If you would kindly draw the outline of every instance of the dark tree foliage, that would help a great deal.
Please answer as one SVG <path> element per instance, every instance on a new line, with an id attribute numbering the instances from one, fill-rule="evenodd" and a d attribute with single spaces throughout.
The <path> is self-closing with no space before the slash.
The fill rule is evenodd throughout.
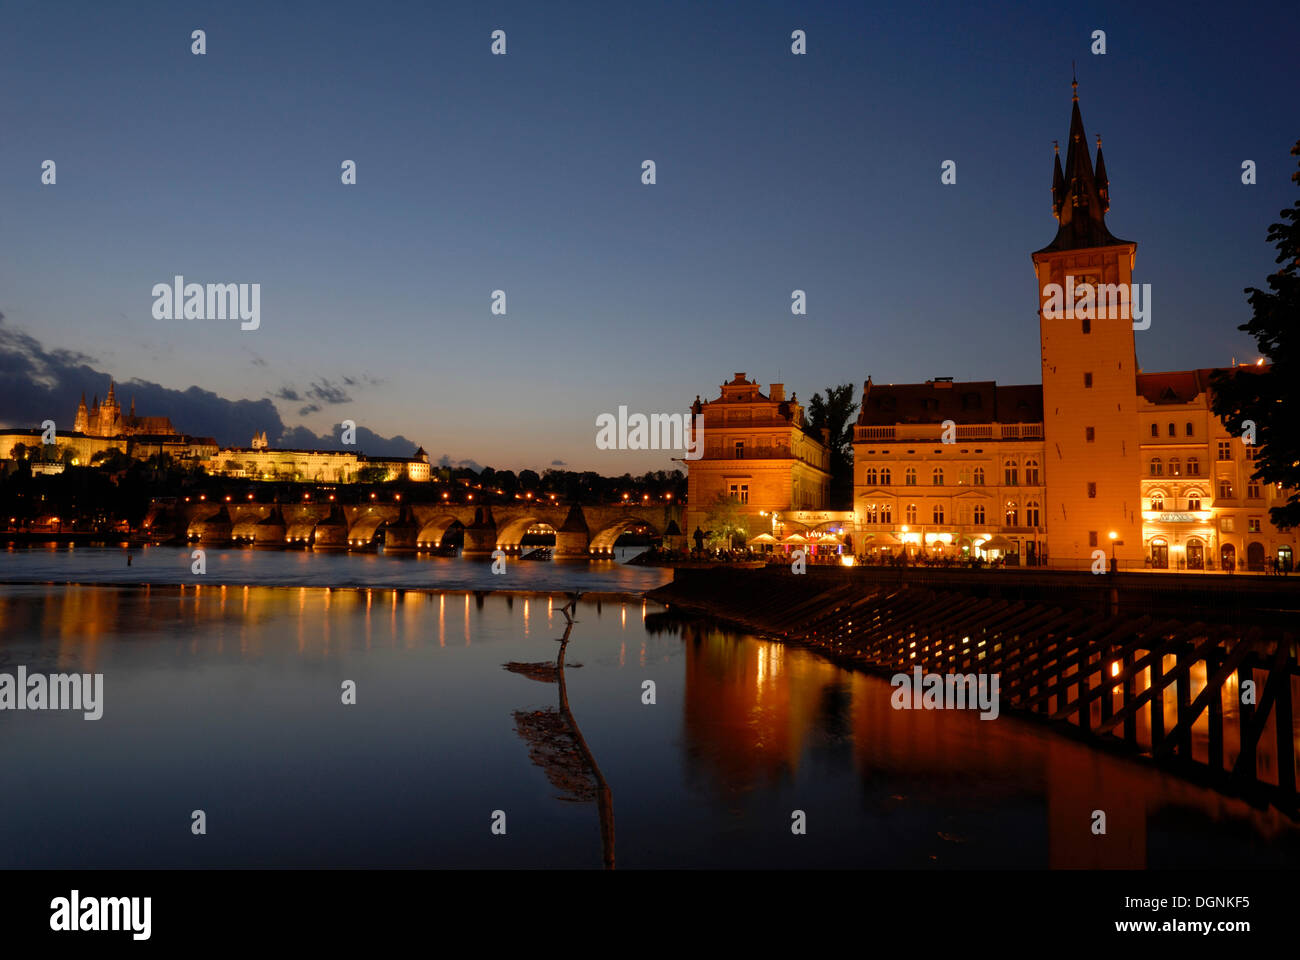
<path id="1" fill-rule="evenodd" d="M 830 454 L 830 509 L 851 509 L 853 493 L 853 432 L 858 405 L 854 398 L 854 388 L 850 383 L 828 388 L 824 399 L 821 393 L 814 393 L 807 408 L 810 431 L 820 440 L 822 427 L 829 428 Z"/>
<path id="2" fill-rule="evenodd" d="M 1253 421 L 1258 452 L 1253 476 L 1262 482 L 1280 484 L 1288 495 L 1284 504 L 1270 508 L 1270 518 L 1279 528 L 1290 529 L 1300 525 L 1300 421 L 1297 417 L 1297 380 L 1300 374 L 1300 200 L 1280 212 L 1281 221 L 1270 225 L 1266 239 L 1279 250 L 1275 261 L 1282 267 L 1266 278 L 1270 290 L 1248 287 L 1245 291 L 1254 316 L 1238 328 L 1254 337 L 1268 365 L 1236 367 L 1218 372 L 1212 379 L 1213 409 L 1233 434 L 1242 435 Z M 1290 153 L 1300 157 L 1300 140 Z M 1292 180 L 1300 185 L 1300 171 L 1292 174 Z"/>

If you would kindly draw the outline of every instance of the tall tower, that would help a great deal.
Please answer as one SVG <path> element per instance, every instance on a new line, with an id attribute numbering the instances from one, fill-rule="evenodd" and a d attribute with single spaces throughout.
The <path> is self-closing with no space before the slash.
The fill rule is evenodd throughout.
<path id="1" fill-rule="evenodd" d="M 74 423 L 74 432 L 85 433 L 89 433 L 89 417 L 83 391 L 76 411 Z"/>
<path id="2" fill-rule="evenodd" d="M 1064 173 L 1057 150 L 1053 182 L 1053 212 L 1060 224 L 1054 242 L 1032 254 L 1039 289 L 1045 444 L 1046 516 L 1048 561 L 1050 566 L 1081 568 L 1092 560 L 1095 549 L 1116 557 L 1125 567 L 1144 556 L 1141 534 L 1140 467 L 1134 334 L 1128 297 L 1137 244 L 1113 237 L 1103 218 L 1109 207 L 1109 187 L 1099 141 L 1095 174 L 1080 113 L 1076 80 Z M 1106 308 L 1099 301 L 1121 289 L 1107 285 L 1122 285 L 1122 302 Z"/>

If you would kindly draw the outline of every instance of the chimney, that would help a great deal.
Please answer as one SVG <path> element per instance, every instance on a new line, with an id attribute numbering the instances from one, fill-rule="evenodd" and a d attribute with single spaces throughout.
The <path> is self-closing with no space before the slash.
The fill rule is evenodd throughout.
<path id="1" fill-rule="evenodd" d="M 784 401 L 784 385 L 781 383 L 772 383 L 770 389 L 770 399 L 774 401 Z"/>

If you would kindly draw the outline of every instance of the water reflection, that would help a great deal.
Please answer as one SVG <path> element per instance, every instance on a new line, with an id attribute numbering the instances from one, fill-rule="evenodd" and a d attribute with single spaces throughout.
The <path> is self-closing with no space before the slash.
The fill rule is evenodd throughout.
<path id="1" fill-rule="evenodd" d="M 608 870 L 614 869 L 615 861 L 613 799 L 612 793 L 573 715 L 568 699 L 566 676 L 566 650 L 576 622 L 573 618 L 581 593 L 574 593 L 561 609 L 566 624 L 555 663 L 526 663 L 513 661 L 504 665 L 506 669 L 533 680 L 558 684 L 558 710 L 514 711 L 516 730 L 529 746 L 529 754 L 534 763 L 543 769 L 551 783 L 562 791 L 562 798 L 579 802 L 596 802 L 598 806 L 604 867 Z"/>
<path id="2" fill-rule="evenodd" d="M 0 587 L 0 670 L 104 672 L 104 718 L 94 722 L 38 711 L 0 712 L 0 794 L 9 798 L 0 825 L 0 866 L 305 866 L 594 867 L 591 799 L 601 813 L 603 860 L 613 864 L 613 809 L 608 784 L 619 784 L 618 859 L 620 867 L 1155 867 L 1300 865 L 1300 830 L 1286 818 L 1083 745 L 1007 714 L 992 722 L 958 711 L 894 711 L 885 679 L 843 670 L 811 651 L 660 614 L 640 601 L 566 604 L 563 598 L 432 593 L 409 589 L 225 586 L 92 587 L 25 585 Z M 523 763 L 519 739 L 544 741 L 522 718 L 547 712 L 573 744 L 563 788 L 581 804 L 556 799 L 556 765 Z M 556 697 L 500 666 L 543 662 L 554 674 Z M 187 813 L 201 805 L 221 827 L 197 846 L 189 841 Z M 555 660 L 559 633 L 581 642 L 582 668 Z M 494 809 L 510 810 L 509 838 L 491 836 L 487 816 Z M 356 681 L 357 705 L 339 704 L 340 682 Z M 808 835 L 790 834 L 794 809 L 808 812 Z M 1107 834 L 1091 833 L 1093 810 L 1107 815 Z M 657 682 L 657 704 L 640 700 L 646 679 Z"/>

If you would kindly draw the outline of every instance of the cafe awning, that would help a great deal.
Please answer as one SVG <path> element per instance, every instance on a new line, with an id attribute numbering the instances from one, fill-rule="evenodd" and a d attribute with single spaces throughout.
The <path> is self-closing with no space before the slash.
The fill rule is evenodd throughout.
<path id="1" fill-rule="evenodd" d="M 986 550 L 995 550 L 1006 551 L 1016 548 L 1016 543 L 1000 535 L 996 535 L 979 545 L 979 549 Z"/>

